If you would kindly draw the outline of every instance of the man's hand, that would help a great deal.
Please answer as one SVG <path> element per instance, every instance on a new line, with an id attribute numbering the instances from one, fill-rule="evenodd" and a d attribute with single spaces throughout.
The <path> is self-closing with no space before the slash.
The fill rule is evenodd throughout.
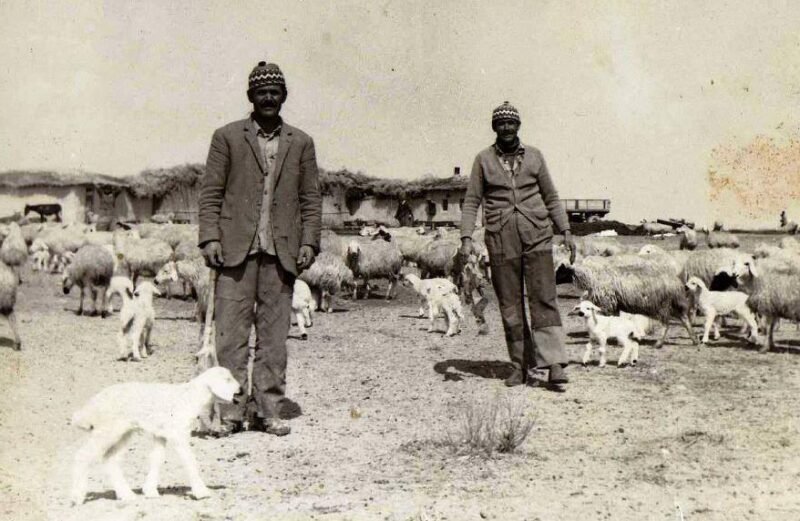
<path id="1" fill-rule="evenodd" d="M 311 266 L 314 260 L 315 256 L 314 250 L 311 246 L 303 245 L 299 251 L 297 262 L 297 266 L 300 271 L 304 270 Z"/>
<path id="2" fill-rule="evenodd" d="M 214 268 L 221 268 L 224 262 L 223 258 L 221 245 L 219 241 L 210 241 L 203 246 L 202 253 L 207 266 Z"/>
<path id="3" fill-rule="evenodd" d="M 459 252 L 463 259 L 467 259 L 473 250 L 472 239 L 469 237 L 463 237 L 461 240 L 461 247 Z"/>
<path id="4" fill-rule="evenodd" d="M 570 231 L 564 231 L 564 245 L 569 249 L 570 253 L 570 264 L 574 264 L 576 259 L 577 251 L 577 247 L 575 242 Z"/>

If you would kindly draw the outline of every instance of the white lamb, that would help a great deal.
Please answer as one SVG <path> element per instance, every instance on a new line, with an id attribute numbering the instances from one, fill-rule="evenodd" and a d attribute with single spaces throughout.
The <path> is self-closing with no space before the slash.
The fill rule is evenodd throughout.
<path id="1" fill-rule="evenodd" d="M 295 281 L 293 289 L 292 310 L 295 315 L 302 339 L 306 340 L 308 336 L 306 331 L 306 327 L 312 327 L 312 314 L 316 307 L 316 302 L 308 285 L 303 281 L 298 278 Z"/>
<path id="2" fill-rule="evenodd" d="M 437 287 L 429 287 L 427 290 L 427 300 L 429 308 L 429 313 L 430 325 L 427 332 L 435 332 L 435 318 L 444 315 L 447 323 L 447 328 L 445 336 L 454 336 L 460 332 L 460 321 L 463 320 L 463 315 L 460 297 L 457 293 L 450 292 L 446 293 L 440 293 Z"/>
<path id="3" fill-rule="evenodd" d="M 704 331 L 702 343 L 708 343 L 710 331 L 713 327 L 715 341 L 720 338 L 719 328 L 715 322 L 716 315 L 722 316 L 730 314 L 735 314 L 747 323 L 751 332 L 750 341 L 758 344 L 758 327 L 753 313 L 747 305 L 747 301 L 749 297 L 746 293 L 737 291 L 710 291 L 699 277 L 690 277 L 686 284 L 686 288 L 695 294 L 695 300 L 705 317 Z"/>
<path id="4" fill-rule="evenodd" d="M 191 430 L 199 416 L 208 416 L 215 400 L 230 402 L 241 387 L 228 370 L 222 367 L 213 367 L 185 384 L 175 384 L 130 382 L 113 385 L 102 390 L 72 417 L 71 424 L 89 432 L 89 438 L 76 454 L 74 464 L 71 497 L 73 506 L 83 504 L 87 491 L 90 465 L 99 459 L 103 462 L 117 498 L 121 500 L 133 500 L 135 495 L 125 479 L 120 465 L 129 439 L 138 431 L 152 437 L 154 444 L 149 460 L 150 468 L 142 488 L 145 497 L 158 498 L 159 469 L 165 458 L 165 450 L 168 443 L 174 448 L 187 472 L 192 493 L 197 500 L 208 497 L 212 494 L 203 481 L 189 443 Z"/>
<path id="5" fill-rule="evenodd" d="M 635 322 L 627 317 L 602 315 L 599 307 L 589 301 L 581 301 L 569 314 L 585 317 L 590 339 L 586 346 L 582 362 L 585 366 L 591 358 L 593 347 L 592 339 L 600 344 L 598 348 L 600 355 L 599 367 L 603 367 L 607 364 L 606 355 L 606 348 L 608 339 L 614 339 L 623 346 L 623 350 L 617 362 L 618 367 L 624 365 L 630 355 L 630 363 L 633 367 L 638 362 L 639 344 L 633 339 L 640 332 Z"/>
<path id="6" fill-rule="evenodd" d="M 440 278 L 422 279 L 416 275 L 408 273 L 403 276 L 403 284 L 411 286 L 416 292 L 420 299 L 420 306 L 418 316 L 422 318 L 425 314 L 425 309 L 428 298 L 429 291 L 432 287 L 440 294 L 453 293 L 458 294 L 458 290 L 455 284 L 448 279 Z"/>
<path id="7" fill-rule="evenodd" d="M 46 250 L 39 250 L 31 253 L 32 269 L 34 271 L 46 271 L 49 264 L 50 258 L 50 253 Z"/>
<path id="8" fill-rule="evenodd" d="M 150 347 L 150 336 L 155 318 L 155 312 L 153 308 L 153 296 L 161 294 L 154 284 L 148 281 L 144 281 L 137 285 L 135 292 L 130 293 L 128 289 L 124 295 L 122 307 L 120 311 L 121 329 L 119 335 L 119 346 L 120 350 L 119 359 L 125 360 L 130 354 L 136 362 L 147 357 L 152 351 Z"/>

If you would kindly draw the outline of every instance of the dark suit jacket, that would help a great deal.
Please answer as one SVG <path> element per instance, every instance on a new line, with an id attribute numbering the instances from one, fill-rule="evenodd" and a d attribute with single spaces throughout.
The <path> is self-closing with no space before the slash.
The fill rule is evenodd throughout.
<path id="1" fill-rule="evenodd" d="M 504 170 L 493 145 L 481 151 L 475 159 L 464 201 L 462 212 L 461 233 L 462 237 L 471 237 L 475 226 L 477 208 L 483 203 L 486 232 L 498 232 L 516 209 L 538 228 L 546 228 L 552 223 L 560 234 L 570 229 L 568 219 L 550 175 L 540 150 L 526 144 L 520 169 L 513 182 L 510 177 Z"/>
<path id="2" fill-rule="evenodd" d="M 274 184 L 271 224 L 276 252 L 283 268 L 297 276 L 296 262 L 300 246 L 307 245 L 319 251 L 321 219 L 321 197 L 318 184 L 318 173 L 313 139 L 297 128 L 283 123 L 273 175 L 265 177 L 266 166 L 258 144 L 256 126 L 249 118 L 231 123 L 214 132 L 206 164 L 206 171 L 200 182 L 199 211 L 199 243 L 201 247 L 209 241 L 221 241 L 225 267 L 235 266 L 243 262 L 256 234 L 261 210 L 265 179 Z"/>

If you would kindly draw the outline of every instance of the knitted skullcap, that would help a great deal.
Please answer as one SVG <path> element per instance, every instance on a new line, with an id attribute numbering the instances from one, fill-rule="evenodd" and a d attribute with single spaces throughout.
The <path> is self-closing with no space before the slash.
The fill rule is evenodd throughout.
<path id="1" fill-rule="evenodd" d="M 515 121 L 519 124 L 521 122 L 519 113 L 517 109 L 506 100 L 503 104 L 494 109 L 492 116 L 492 124 L 501 120 L 511 120 Z"/>
<path id="2" fill-rule="evenodd" d="M 249 76 L 248 87 L 248 91 L 266 85 L 279 85 L 286 89 L 285 80 L 283 74 L 278 65 L 261 61 L 252 71 Z"/>

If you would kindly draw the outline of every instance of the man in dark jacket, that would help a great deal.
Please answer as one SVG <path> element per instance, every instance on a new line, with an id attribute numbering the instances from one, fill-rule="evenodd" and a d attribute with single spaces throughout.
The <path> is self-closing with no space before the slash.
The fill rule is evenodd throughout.
<path id="1" fill-rule="evenodd" d="M 506 102 L 493 111 L 492 127 L 497 136 L 495 143 L 479 153 L 475 160 L 463 206 L 461 227 L 462 255 L 467 255 L 472 248 L 472 240 L 478 205 L 483 204 L 485 224 L 485 239 L 490 259 L 492 283 L 498 299 L 508 351 L 515 370 L 505 382 L 509 387 L 526 383 L 528 367 L 549 369 L 549 383 L 563 384 L 568 382 L 564 369 L 568 361 L 560 314 L 557 306 L 555 276 L 552 255 L 553 226 L 562 234 L 574 262 L 575 244 L 571 236 L 568 219 L 541 153 L 534 147 L 521 143 L 517 135 L 521 121 L 517 109 Z M 530 309 L 531 332 L 524 311 L 525 287 Z"/>
<path id="2" fill-rule="evenodd" d="M 199 244 L 208 265 L 218 270 L 215 304 L 216 344 L 219 362 L 232 372 L 245 390 L 247 386 L 248 338 L 254 323 L 257 337 L 252 377 L 252 394 L 265 432 L 283 436 L 290 432 L 289 425 L 279 419 L 280 404 L 285 394 L 285 376 L 287 361 L 286 340 L 289 328 L 294 279 L 298 273 L 312 264 L 320 242 L 321 205 L 314 142 L 306 133 L 283 122 L 279 114 L 288 94 L 283 74 L 277 65 L 260 62 L 250 73 L 247 95 L 254 108 L 250 118 L 230 123 L 214 132 L 200 189 L 199 206 Z M 241 430 L 245 415 L 247 396 L 242 394 L 235 397 L 234 403 L 222 409 L 224 434 Z"/>

